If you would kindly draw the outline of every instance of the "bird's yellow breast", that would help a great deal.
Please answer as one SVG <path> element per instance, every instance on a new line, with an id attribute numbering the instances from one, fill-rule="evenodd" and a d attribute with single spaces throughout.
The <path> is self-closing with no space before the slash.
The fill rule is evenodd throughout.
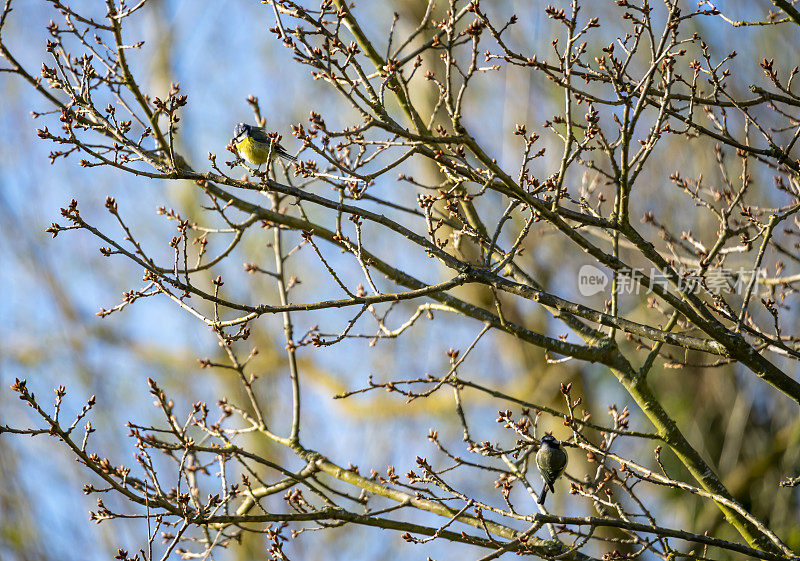
<path id="1" fill-rule="evenodd" d="M 260 165 L 268 161 L 269 155 L 269 145 L 257 141 L 247 136 L 236 144 L 236 149 L 242 157 L 251 163 L 256 165 Z"/>

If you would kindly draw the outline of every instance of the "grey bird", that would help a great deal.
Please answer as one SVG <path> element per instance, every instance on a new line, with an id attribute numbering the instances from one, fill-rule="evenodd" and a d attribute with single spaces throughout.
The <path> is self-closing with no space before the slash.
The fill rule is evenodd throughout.
<path id="1" fill-rule="evenodd" d="M 568 462 L 568 457 L 565 451 L 561 446 L 559 441 L 549 434 L 545 434 L 541 439 L 541 444 L 539 450 L 536 455 L 536 464 L 544 482 L 543 488 L 538 500 L 538 504 L 543 504 L 548 491 L 555 492 L 553 484 L 563 472 Z"/>

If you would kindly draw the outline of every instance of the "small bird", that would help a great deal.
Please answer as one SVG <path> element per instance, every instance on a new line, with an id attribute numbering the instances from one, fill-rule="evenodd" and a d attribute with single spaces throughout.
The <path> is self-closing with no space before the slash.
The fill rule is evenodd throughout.
<path id="1" fill-rule="evenodd" d="M 235 146 L 240 155 L 246 160 L 251 163 L 259 166 L 267 162 L 270 157 L 279 156 L 296 162 L 296 158 L 290 154 L 274 139 L 270 138 L 266 130 L 262 127 L 258 127 L 243 123 L 236 124 L 234 132 L 234 140 Z"/>
<path id="2" fill-rule="evenodd" d="M 551 434 L 546 434 L 541 439 L 541 444 L 539 450 L 536 455 L 536 464 L 544 482 L 543 488 L 538 500 L 538 504 L 543 504 L 548 491 L 555 492 L 553 484 L 563 472 L 568 462 L 568 456 L 558 441 Z"/>

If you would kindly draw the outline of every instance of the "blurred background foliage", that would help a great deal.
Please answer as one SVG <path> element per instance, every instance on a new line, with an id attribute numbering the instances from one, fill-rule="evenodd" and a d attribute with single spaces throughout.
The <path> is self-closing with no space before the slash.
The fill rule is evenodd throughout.
<path id="1" fill-rule="evenodd" d="M 0 287 L 0 381 L 5 389 L 18 376 L 40 395 L 66 384 L 68 410 L 78 409 L 89 395 L 97 394 L 95 444 L 117 461 L 128 462 L 133 452 L 123 424 L 133 419 L 142 424 L 161 421 L 147 393 L 146 378 L 154 378 L 187 413 L 193 401 L 241 398 L 239 381 L 218 371 L 200 368 L 195 359 L 220 355 L 215 335 L 164 298 L 150 298 L 104 320 L 94 314 L 112 306 L 138 281 L 141 272 L 127 261 L 101 257 L 96 240 L 83 233 L 50 239 L 44 230 L 73 196 L 98 225 L 110 226 L 112 218 L 101 209 L 106 196 L 114 196 L 142 242 L 157 254 L 164 251 L 174 230 L 155 210 L 162 205 L 199 220 L 205 200 L 193 184 L 154 182 L 105 169 L 81 169 L 72 158 L 48 164 L 49 143 L 38 141 L 30 112 L 48 109 L 27 84 L 0 73 Z M 146 44 L 130 55 L 134 74 L 151 94 L 164 96 L 175 81 L 190 100 L 182 115 L 179 148 L 196 168 L 204 168 L 208 151 L 223 156 L 235 122 L 252 120 L 247 95 L 258 96 L 270 129 L 283 132 L 286 148 L 295 149 L 289 125 L 306 121 L 312 109 L 334 127 L 357 121 L 348 106 L 325 84 L 312 78 L 266 29 L 275 24 L 270 7 L 251 1 L 151 0 L 128 24 L 126 40 Z M 437 456 L 426 436 L 431 427 L 459 454 L 464 454 L 449 392 L 407 404 L 395 394 L 373 392 L 345 400 L 332 400 L 335 393 L 364 386 L 370 373 L 378 381 L 446 373 L 448 348 L 464 349 L 481 327 L 456 316 L 437 314 L 434 321 L 423 320 L 397 340 L 352 339 L 330 348 L 300 350 L 305 405 L 303 420 L 308 447 L 323 450 L 335 461 L 383 473 L 390 464 L 401 474 L 414 467 L 416 455 Z M 784 476 L 798 475 L 800 430 L 796 406 L 736 367 L 671 369 L 658 365 L 649 379 L 687 437 L 735 496 L 795 548 L 800 547 L 797 490 L 775 487 Z M 70 456 L 44 438 L 1 438 L 0 449 L 0 559 L 15 561 L 109 559 L 119 546 L 135 551 L 146 541 L 144 526 L 130 521 L 89 525 L 88 510 L 94 506 L 80 491 L 85 474 Z M 548 366 L 541 350 L 502 334 L 488 334 L 460 370 L 461 375 L 538 404 L 562 406 L 559 384 L 573 382 L 573 393 L 603 423 L 608 404 L 633 407 L 631 429 L 651 429 L 605 368 L 571 361 Z M 540 76 L 512 67 L 483 75 L 473 87 L 464 113 L 479 139 L 514 176 L 522 150 L 512 132 L 517 122 L 541 133 L 549 151 L 531 170 L 543 178 L 556 171 L 561 148 L 541 124 L 561 112 L 562 92 Z M 640 182 L 633 215 L 655 210 L 677 227 L 705 237 L 715 229 L 669 180 L 670 173 L 719 181 L 711 143 L 665 137 Z M 735 94 L 760 80 L 759 60 L 773 57 L 781 69 L 794 67 L 799 35 L 795 25 L 733 30 L 719 18 L 705 18 L 694 23 L 717 57 L 737 50 Z M 421 553 L 394 534 L 349 526 L 343 530 L 305 535 L 286 549 L 292 559 L 363 559 Z M 566 299 L 580 300 L 575 279 L 583 260 L 565 240 L 545 232 L 526 241 L 524 265 L 540 283 Z M 280 317 L 264 317 L 253 323 L 251 342 L 260 349 L 256 371 L 269 383 L 260 387 L 275 419 L 285 419 L 289 405 L 277 397 L 288 394 Z M 45 2 L 18 2 L 3 34 L 23 63 L 35 71 L 43 61 L 46 24 L 61 17 Z M 499 0 L 486 7 L 500 20 L 518 13 L 521 22 L 510 33 L 520 49 L 551 57 L 551 40 L 563 32 L 543 14 L 545 5 L 521 0 Z M 714 506 L 664 489 L 651 497 L 666 526 L 707 528 L 712 534 L 733 538 Z M 386 0 L 358 3 L 356 13 L 370 37 L 383 45 L 394 13 L 398 13 L 397 37 L 412 31 L 425 10 L 425 0 Z M 246 274 L 240 264 L 267 260 L 263 238 L 254 237 L 239 247 L 223 270 L 229 292 L 250 303 L 274 299 L 270 283 Z M 500 404 L 477 392 L 464 390 L 466 412 L 479 431 L 474 440 L 510 441 L 494 421 Z M 505 316 L 536 331 L 559 335 L 567 329 L 530 303 L 501 297 Z M 611 1 L 585 2 L 583 17 L 599 16 L 601 26 L 588 47 L 597 51 L 621 33 L 620 11 Z M 312 253 L 301 251 L 291 263 L 303 293 L 321 290 L 330 283 Z M 350 316 L 347 310 L 295 316 L 297 333 L 319 322 L 322 332 L 339 332 Z M 725 1 L 726 14 L 737 19 L 760 19 L 772 7 L 769 1 Z M 0 391 L 0 421 L 24 425 L 29 413 L 8 389 Z M 384 198 L 414 205 L 414 191 L 386 176 L 373 191 Z M 264 557 L 264 544 L 256 534 L 223 556 L 242 560 Z M 592 514 L 562 491 L 553 498 L 557 513 Z M 437 170 L 421 160 L 403 171 L 425 182 L 437 182 Z M 770 175 L 762 176 L 754 189 L 761 201 L 777 200 Z M 644 317 L 646 299 L 633 297 L 622 304 L 627 318 Z M 374 231 L 370 241 L 376 254 L 395 251 L 396 242 Z M 485 287 L 462 287 L 472 300 L 494 307 Z M 436 262 L 407 260 L 397 249 L 396 260 L 414 271 L 428 271 Z M 260 440 L 250 443 L 253 451 L 267 456 L 288 454 Z M 425 551 L 447 559 L 464 547 L 446 543 Z M 416 98 L 434 104 L 436 91 L 417 82 Z M 490 478 L 462 482 L 491 495 Z M 652 463 L 652 450 L 625 450 L 644 463 Z M 679 463 L 668 453 L 663 456 L 672 476 L 681 474 Z M 570 470 L 577 478 L 590 466 L 575 457 Z M 75 0 L 74 7 L 95 5 L 100 18 L 104 7 L 95 0 Z M 413 304 L 396 305 L 395 320 L 408 315 Z M 576 171 L 570 189 L 593 179 Z M 566 429 L 551 421 L 557 436 Z"/>

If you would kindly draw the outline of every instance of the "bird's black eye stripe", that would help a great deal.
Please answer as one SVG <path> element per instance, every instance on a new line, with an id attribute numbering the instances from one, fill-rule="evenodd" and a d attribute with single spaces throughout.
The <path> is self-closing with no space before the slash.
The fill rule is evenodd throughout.
<path id="1" fill-rule="evenodd" d="M 248 128 L 245 124 L 241 123 L 235 127 L 234 134 L 234 138 L 237 142 L 241 140 L 248 135 Z"/>

